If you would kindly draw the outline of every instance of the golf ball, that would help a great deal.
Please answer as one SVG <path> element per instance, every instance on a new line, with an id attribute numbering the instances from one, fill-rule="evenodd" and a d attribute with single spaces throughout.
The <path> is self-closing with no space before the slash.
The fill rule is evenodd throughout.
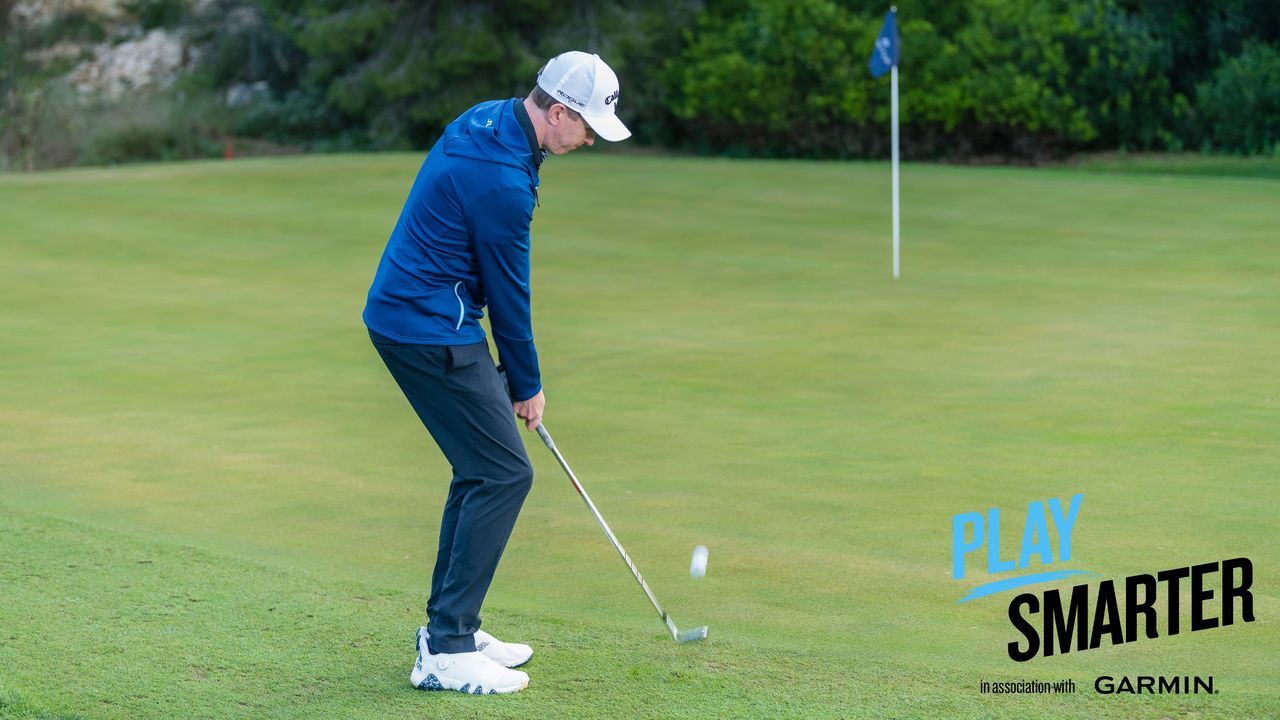
<path id="1" fill-rule="evenodd" d="M 701 578 L 705 576 L 708 555 L 708 551 L 706 547 L 702 545 L 698 545 L 693 550 L 690 568 L 690 573 L 693 578 Z"/>

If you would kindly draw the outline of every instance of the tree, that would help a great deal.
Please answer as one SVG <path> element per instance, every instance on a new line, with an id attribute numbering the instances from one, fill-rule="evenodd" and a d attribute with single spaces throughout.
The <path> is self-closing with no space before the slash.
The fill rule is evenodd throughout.
<path id="1" fill-rule="evenodd" d="M 56 15 L 53 19 L 36 26 L 19 21 L 13 11 L 17 3 L 12 0 L 0 0 L 0 168 L 15 163 L 29 171 L 43 163 L 56 164 L 74 159 L 74 150 L 65 140 L 67 118 L 61 111 L 57 78 L 66 72 L 76 58 L 38 52 L 58 40 L 94 40 L 103 37 L 103 30 L 86 11 L 76 9 Z"/>
<path id="2" fill-rule="evenodd" d="M 1222 64 L 1209 79 L 1197 87 L 1197 105 L 1208 148 L 1243 154 L 1280 154 L 1280 51 L 1265 44 L 1250 41 L 1239 55 Z"/>
<path id="3" fill-rule="evenodd" d="M 297 93 L 322 100 L 335 111 L 342 125 L 364 135 L 352 142 L 376 148 L 422 147 L 433 141 L 448 122 L 479 100 L 527 94 L 539 68 L 552 54 L 572 48 L 604 55 L 623 79 L 625 115 L 633 97 L 640 98 L 656 89 L 641 66 L 630 64 L 622 49 L 633 51 L 631 58 L 644 59 L 643 47 L 661 47 L 661 34 L 646 44 L 638 34 L 672 27 L 655 21 L 660 19 L 677 26 L 700 5 L 689 0 L 657 2 L 618 0 L 611 2 L 531 0 L 449 0 L 406 2 L 372 0 L 356 5 L 330 0 L 264 0 L 270 14 L 307 54 L 310 61 Z"/>

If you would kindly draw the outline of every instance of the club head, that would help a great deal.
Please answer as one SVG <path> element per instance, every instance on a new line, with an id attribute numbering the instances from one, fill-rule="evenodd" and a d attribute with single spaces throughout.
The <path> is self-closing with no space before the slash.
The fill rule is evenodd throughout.
<path id="1" fill-rule="evenodd" d="M 708 637 L 708 626 L 701 626 L 701 627 L 681 632 L 677 635 L 676 640 L 679 642 L 689 642 L 702 640 Z"/>

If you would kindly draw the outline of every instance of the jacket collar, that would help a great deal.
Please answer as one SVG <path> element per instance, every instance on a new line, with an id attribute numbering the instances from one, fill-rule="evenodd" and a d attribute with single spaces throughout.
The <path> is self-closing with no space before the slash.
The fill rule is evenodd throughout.
<path id="1" fill-rule="evenodd" d="M 514 113 L 520 125 L 524 130 L 528 140 L 536 170 L 540 168 L 548 153 L 539 146 L 533 124 L 522 99 L 517 98 L 513 101 L 514 107 Z"/>

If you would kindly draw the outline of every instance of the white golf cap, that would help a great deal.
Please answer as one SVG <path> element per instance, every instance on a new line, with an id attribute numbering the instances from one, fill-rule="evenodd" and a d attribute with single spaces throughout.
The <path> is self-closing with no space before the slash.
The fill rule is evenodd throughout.
<path id="1" fill-rule="evenodd" d="M 615 115 L 620 91 L 619 82 L 615 73 L 598 55 L 577 51 L 569 51 L 552 58 L 540 71 L 536 84 L 556 101 L 580 113 L 597 135 L 608 141 L 622 141 L 632 134 Z"/>

